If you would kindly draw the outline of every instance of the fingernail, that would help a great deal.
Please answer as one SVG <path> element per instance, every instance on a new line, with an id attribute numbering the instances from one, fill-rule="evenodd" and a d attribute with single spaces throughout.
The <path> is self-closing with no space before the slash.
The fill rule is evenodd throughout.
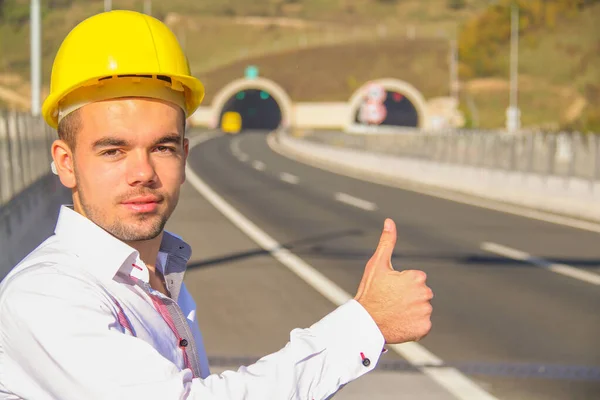
<path id="1" fill-rule="evenodd" d="M 388 231 L 388 232 L 392 230 L 392 225 L 391 220 L 387 219 L 386 218 L 384 225 L 384 231 Z"/>

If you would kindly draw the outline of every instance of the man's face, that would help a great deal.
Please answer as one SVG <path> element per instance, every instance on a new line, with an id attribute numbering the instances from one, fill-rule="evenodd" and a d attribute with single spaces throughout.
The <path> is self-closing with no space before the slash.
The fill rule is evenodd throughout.
<path id="1" fill-rule="evenodd" d="M 75 209 L 120 240 L 127 241 L 139 241 L 153 239 L 160 234 L 178 202 L 180 187 L 185 179 L 185 162 L 188 152 L 188 141 L 184 138 L 183 113 L 176 106 L 157 100 L 135 98 L 106 101 L 88 104 L 80 109 L 81 126 L 77 134 L 73 160 Z"/>

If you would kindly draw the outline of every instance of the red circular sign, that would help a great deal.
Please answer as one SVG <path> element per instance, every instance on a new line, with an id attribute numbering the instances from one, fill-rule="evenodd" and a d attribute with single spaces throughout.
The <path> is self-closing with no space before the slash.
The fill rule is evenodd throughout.
<path id="1" fill-rule="evenodd" d="M 372 124 L 381 124 L 385 119 L 387 115 L 387 111 L 386 107 L 382 104 L 377 102 L 366 102 L 362 104 L 360 111 L 360 117 L 361 121 L 366 122 Z"/>
<path id="2" fill-rule="evenodd" d="M 371 102 L 380 103 L 384 102 L 387 96 L 386 89 L 381 85 L 374 83 L 370 83 L 367 87 L 367 101 Z"/>

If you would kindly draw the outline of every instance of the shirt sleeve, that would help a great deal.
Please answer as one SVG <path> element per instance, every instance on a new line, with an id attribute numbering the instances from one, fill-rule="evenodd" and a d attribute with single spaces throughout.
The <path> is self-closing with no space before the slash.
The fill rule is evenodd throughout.
<path id="1" fill-rule="evenodd" d="M 367 312 L 354 299 L 341 306 L 309 328 L 293 330 L 286 346 L 279 351 L 264 357 L 254 364 L 201 379 L 192 377 L 191 370 L 180 370 L 145 341 L 121 333 L 112 304 L 98 288 L 84 279 L 64 274 L 39 272 L 14 281 L 6 288 L 0 304 L 0 388 L 30 400 L 59 398 L 64 400 L 87 399 L 93 400 L 142 398 L 151 400 L 186 399 L 214 400 L 237 399 L 253 400 L 276 399 L 326 399 L 350 381 L 356 379 L 374 368 L 382 352 L 384 341 L 379 330 Z"/>

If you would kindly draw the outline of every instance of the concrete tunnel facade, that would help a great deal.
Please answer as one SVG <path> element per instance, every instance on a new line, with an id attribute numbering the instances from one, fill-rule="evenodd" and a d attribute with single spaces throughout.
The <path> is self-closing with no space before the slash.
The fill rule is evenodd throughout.
<path id="1" fill-rule="evenodd" d="M 292 101 L 284 89 L 279 85 L 273 81 L 265 78 L 257 78 L 253 79 L 239 79 L 231 82 L 221 89 L 216 95 L 211 105 L 213 114 L 211 120 L 211 125 L 213 129 L 219 128 L 223 113 L 232 107 L 232 101 L 236 99 L 237 94 L 248 92 L 251 97 L 256 97 L 255 91 L 261 94 L 267 93 L 269 97 L 263 99 L 268 102 L 270 107 L 273 107 L 273 103 L 269 102 L 269 98 L 276 103 L 280 113 L 280 122 L 278 126 L 286 128 L 290 126 L 292 118 L 293 109 L 293 105 Z M 246 118 L 250 117 L 242 115 L 242 122 Z"/>
<path id="2" fill-rule="evenodd" d="M 348 101 L 342 102 L 294 102 L 283 88 L 275 82 L 267 78 L 259 77 L 254 79 L 241 78 L 230 82 L 217 92 L 209 106 L 202 107 L 193 118 L 193 122 L 198 125 L 203 125 L 213 129 L 220 129 L 221 119 L 224 111 L 231 108 L 236 95 L 244 92 L 251 97 L 260 93 L 273 100 L 269 106 L 266 102 L 262 105 L 272 107 L 275 103 L 281 116 L 277 127 L 288 128 L 343 129 L 364 126 L 356 120 L 358 110 L 365 99 L 369 84 L 376 83 L 383 86 L 388 94 L 397 94 L 409 107 L 404 110 L 391 107 L 389 113 L 406 113 L 406 109 L 415 114 L 409 119 L 398 115 L 392 120 L 388 120 L 387 126 L 410 126 L 420 129 L 428 129 L 428 104 L 421 92 L 407 82 L 393 78 L 379 79 L 367 82 L 354 92 Z M 408 121 L 407 125 L 402 124 Z"/>
<path id="3" fill-rule="evenodd" d="M 427 107 L 425 99 L 419 90 L 407 82 L 393 78 L 384 78 L 367 82 L 354 92 L 348 103 L 347 127 L 358 124 L 356 117 L 362 104 L 366 98 L 369 85 L 374 83 L 383 87 L 388 94 L 388 99 L 390 93 L 399 93 L 402 97 L 398 102 L 398 109 L 393 109 L 396 115 L 390 115 L 390 110 L 386 119 L 391 122 L 387 124 L 385 120 L 382 124 L 399 126 L 406 126 L 418 128 L 425 128 L 427 115 L 426 114 Z M 393 103 L 386 99 L 386 104 Z M 415 113 L 414 117 L 410 115 L 411 113 Z M 392 107 L 388 106 L 389 110 Z"/>

